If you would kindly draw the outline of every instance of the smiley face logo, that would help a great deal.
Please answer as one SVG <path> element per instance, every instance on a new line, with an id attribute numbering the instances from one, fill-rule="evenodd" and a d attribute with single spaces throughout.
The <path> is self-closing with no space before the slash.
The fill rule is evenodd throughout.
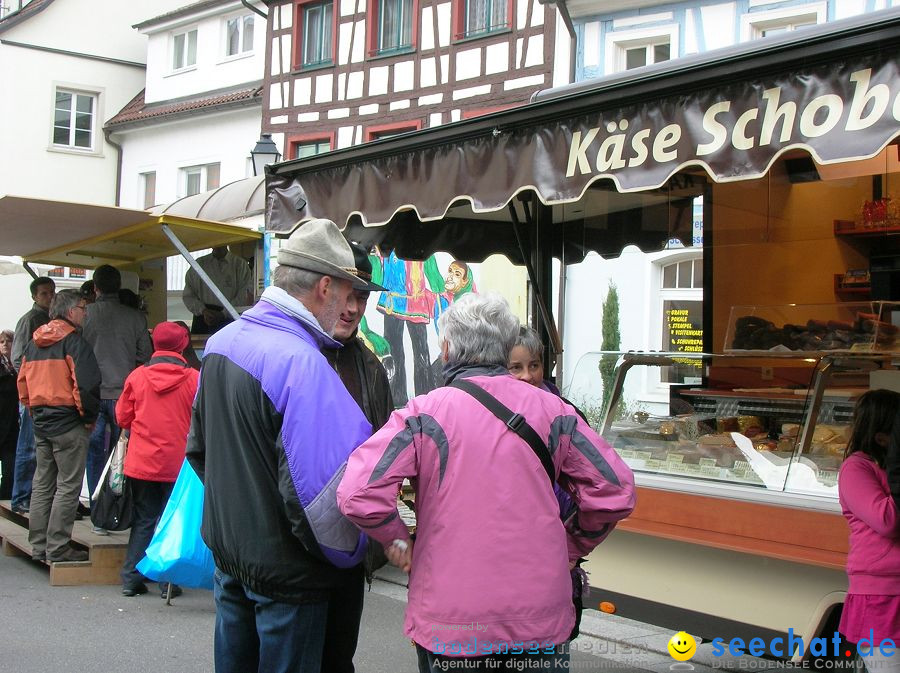
<path id="1" fill-rule="evenodd" d="M 696 652 L 697 644 L 694 638 L 688 633 L 681 631 L 672 636 L 668 643 L 667 649 L 674 660 L 681 661 L 686 661 L 692 658 Z"/>

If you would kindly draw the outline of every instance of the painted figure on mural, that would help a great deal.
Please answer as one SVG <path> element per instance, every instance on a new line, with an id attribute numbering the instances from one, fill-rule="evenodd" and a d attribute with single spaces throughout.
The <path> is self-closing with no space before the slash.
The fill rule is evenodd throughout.
<path id="1" fill-rule="evenodd" d="M 412 346 L 413 382 L 415 395 L 422 395 L 437 387 L 432 372 L 427 337 L 427 326 L 431 321 L 434 310 L 436 296 L 444 291 L 445 281 L 438 270 L 434 255 L 423 261 L 400 259 L 392 250 L 389 255 L 380 257 L 382 276 L 380 283 L 387 289 L 379 298 L 377 310 L 384 315 L 384 337 L 389 345 L 393 360 L 394 372 L 391 382 L 392 393 L 395 405 L 404 406 L 408 400 L 406 385 L 406 360 L 403 342 L 403 329 L 405 324 Z"/>

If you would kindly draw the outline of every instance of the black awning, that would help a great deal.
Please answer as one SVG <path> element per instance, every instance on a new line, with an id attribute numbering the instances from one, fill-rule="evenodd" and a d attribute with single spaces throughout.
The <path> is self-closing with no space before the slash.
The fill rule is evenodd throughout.
<path id="1" fill-rule="evenodd" d="M 723 182 L 759 178 L 784 154 L 806 153 L 821 165 L 874 157 L 900 135 L 900 10 L 892 9 L 744 45 L 538 94 L 535 102 L 509 111 L 272 166 L 267 179 L 267 228 L 284 235 L 309 218 L 324 217 L 334 220 L 357 241 L 382 244 L 409 257 L 421 257 L 437 249 L 452 252 L 462 259 L 477 260 L 497 251 L 518 258 L 511 206 L 521 200 L 552 209 L 550 220 L 564 231 L 571 224 L 576 236 L 562 235 L 575 257 L 590 249 L 606 252 L 633 242 L 645 249 L 660 249 L 666 240 L 690 234 L 690 198 L 699 194 L 708 180 Z M 583 204 L 600 199 L 609 207 L 588 217 Z"/>

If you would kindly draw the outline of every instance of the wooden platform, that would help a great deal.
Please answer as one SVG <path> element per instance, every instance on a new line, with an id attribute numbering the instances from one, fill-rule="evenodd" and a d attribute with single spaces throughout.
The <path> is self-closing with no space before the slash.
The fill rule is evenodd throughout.
<path id="1" fill-rule="evenodd" d="M 78 562 L 42 563 L 50 570 L 50 585 L 55 586 L 96 585 L 113 585 L 121 583 L 120 572 L 125 556 L 129 532 L 112 532 L 106 536 L 93 534 L 90 520 L 86 518 L 75 522 L 72 537 L 73 542 L 78 546 L 86 549 L 90 555 L 88 561 Z M 32 550 L 28 540 L 28 515 L 13 514 L 8 501 L 0 501 L 0 537 L 3 555 L 31 557 Z"/>

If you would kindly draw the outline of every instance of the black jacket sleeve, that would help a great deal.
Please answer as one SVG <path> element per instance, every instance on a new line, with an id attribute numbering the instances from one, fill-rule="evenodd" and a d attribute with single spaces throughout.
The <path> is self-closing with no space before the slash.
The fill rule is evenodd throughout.
<path id="1" fill-rule="evenodd" d="M 100 407 L 100 395 L 101 373 L 93 349 L 88 342 L 80 337 L 68 339 L 67 349 L 74 366 L 73 377 L 76 400 L 78 400 L 82 418 L 85 424 L 91 424 L 95 422 L 98 416 Z"/>

